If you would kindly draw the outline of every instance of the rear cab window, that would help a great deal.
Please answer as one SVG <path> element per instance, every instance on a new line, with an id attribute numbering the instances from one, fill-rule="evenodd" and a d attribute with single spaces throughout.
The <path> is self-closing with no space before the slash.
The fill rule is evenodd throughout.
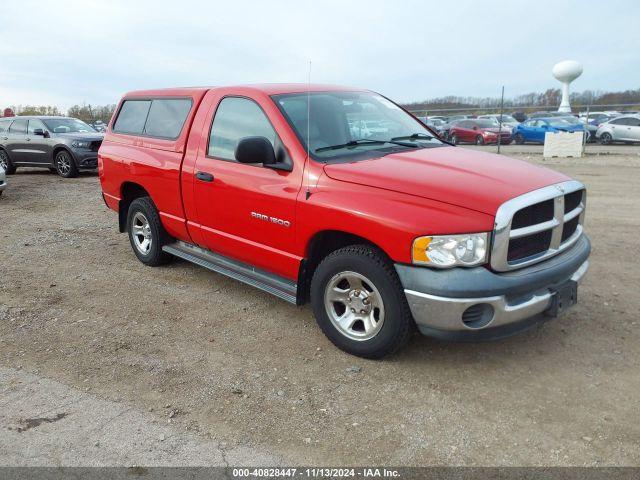
<path id="1" fill-rule="evenodd" d="M 174 140 L 179 137 L 194 101 L 190 98 L 153 98 L 151 99 L 128 99 L 124 100 L 113 127 L 113 132 L 129 135 L 142 136 L 154 138 Z"/>

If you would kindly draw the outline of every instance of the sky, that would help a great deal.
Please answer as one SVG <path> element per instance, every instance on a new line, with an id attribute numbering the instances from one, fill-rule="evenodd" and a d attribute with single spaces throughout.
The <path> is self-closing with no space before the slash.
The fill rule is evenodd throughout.
<path id="1" fill-rule="evenodd" d="M 62 0 L 51 2 L 23 0 L 3 3 L 0 9 L 0 105 L 56 105 L 64 109 L 83 102 L 96 105 L 115 103 L 126 91 L 160 87 L 308 81 L 310 61 L 311 81 L 369 88 L 402 103 L 444 96 L 499 96 L 503 84 L 506 97 L 560 86 L 550 73 L 554 63 L 569 58 L 583 63 L 585 73 L 572 84 L 573 91 L 592 90 L 613 91 L 640 88 L 640 0 L 493 1 L 441 0 L 266 1 Z"/>

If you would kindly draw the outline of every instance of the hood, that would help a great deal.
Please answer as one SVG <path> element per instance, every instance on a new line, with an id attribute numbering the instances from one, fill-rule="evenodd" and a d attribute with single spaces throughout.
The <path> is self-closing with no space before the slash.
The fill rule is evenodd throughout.
<path id="1" fill-rule="evenodd" d="M 324 169 L 327 176 L 336 180 L 369 186 L 417 196 L 474 210 L 494 216 L 498 207 L 507 200 L 544 186 L 568 180 L 567 176 L 549 169 L 504 156 L 456 147 L 446 146 L 390 154 L 383 157 L 349 163 L 325 164 Z"/>
<path id="2" fill-rule="evenodd" d="M 99 140 L 103 140 L 105 134 L 94 132 L 76 132 L 72 133 L 53 133 L 54 136 L 62 138 L 66 138 L 80 140 L 87 140 L 92 141 Z"/>

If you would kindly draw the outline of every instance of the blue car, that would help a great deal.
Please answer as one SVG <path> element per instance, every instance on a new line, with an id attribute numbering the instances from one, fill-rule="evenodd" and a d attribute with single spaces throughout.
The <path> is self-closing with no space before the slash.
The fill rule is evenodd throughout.
<path id="1" fill-rule="evenodd" d="M 545 132 L 575 132 L 579 131 L 584 132 L 584 126 L 574 117 L 551 117 L 549 118 L 536 118 L 528 120 L 520 124 L 513 129 L 513 137 L 516 144 L 533 143 L 544 143 Z"/>

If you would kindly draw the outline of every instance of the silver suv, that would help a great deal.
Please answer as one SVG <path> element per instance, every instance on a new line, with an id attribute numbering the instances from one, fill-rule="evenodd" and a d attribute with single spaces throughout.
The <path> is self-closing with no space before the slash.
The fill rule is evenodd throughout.
<path id="1" fill-rule="evenodd" d="M 640 142 L 640 116 L 636 115 L 620 116 L 600 125 L 596 132 L 596 137 L 602 145 L 608 145 L 614 142 L 625 142 L 627 143 Z"/>

